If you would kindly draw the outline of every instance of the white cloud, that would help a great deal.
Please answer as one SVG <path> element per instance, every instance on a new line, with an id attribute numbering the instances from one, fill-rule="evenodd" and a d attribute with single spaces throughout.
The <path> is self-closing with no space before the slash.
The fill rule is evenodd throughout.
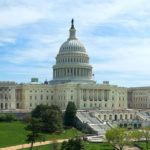
<path id="1" fill-rule="evenodd" d="M 113 37 L 106 36 L 104 37 L 100 36 L 96 33 L 92 33 L 98 26 L 100 31 L 102 25 L 104 26 L 113 24 L 117 26 L 122 25 L 122 33 L 125 26 L 131 32 L 133 30 L 145 34 L 146 27 L 150 27 L 149 15 L 150 13 L 149 7 L 150 3 L 148 0 L 115 0 L 102 2 L 97 0 L 91 1 L 76 1 L 62 0 L 64 1 L 56 0 L 57 1 L 41 0 L 1 0 L 0 5 L 0 31 L 10 30 L 6 32 L 19 33 L 14 38 L 8 35 L 0 39 L 0 46 L 4 46 L 8 43 L 12 44 L 16 44 L 16 48 L 10 53 L 10 52 L 1 59 L 10 63 L 18 65 L 25 65 L 29 63 L 34 66 L 35 61 L 42 68 L 49 61 L 55 64 L 55 57 L 58 52 L 61 43 L 67 39 L 69 23 L 71 18 L 75 18 L 75 24 L 78 36 L 86 47 L 88 53 L 91 58 L 95 73 L 96 72 L 104 72 L 103 78 L 106 78 L 105 72 L 118 72 L 118 80 L 113 77 L 114 81 L 120 82 L 119 78 L 124 79 L 130 79 L 137 75 L 147 78 L 150 74 L 148 68 L 150 64 L 149 58 L 150 54 L 150 38 L 137 37 L 133 35 L 133 37 L 122 37 L 113 35 Z M 23 38 L 25 34 L 28 41 L 21 45 L 17 45 L 18 39 Z M 20 33 L 17 27 L 23 27 L 24 24 L 28 26 Z M 34 33 L 28 31 L 33 24 L 35 24 L 35 29 Z M 41 71 L 46 74 L 46 72 L 40 69 L 38 70 L 32 68 L 38 75 Z M 49 28 L 45 29 L 43 26 L 44 21 L 49 24 Z M 26 67 L 21 73 L 29 74 Z M 16 69 L 13 71 L 20 73 L 20 69 Z M 52 31 L 56 29 L 57 34 Z M 103 76 L 99 76 L 99 81 Z M 142 80 L 144 84 L 147 81 Z M 125 84 L 125 80 L 121 81 Z"/>

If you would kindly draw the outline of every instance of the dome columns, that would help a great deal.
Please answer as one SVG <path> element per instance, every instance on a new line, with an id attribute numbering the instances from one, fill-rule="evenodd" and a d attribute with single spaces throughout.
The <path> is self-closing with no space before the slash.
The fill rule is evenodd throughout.
<path id="1" fill-rule="evenodd" d="M 67 67 L 65 68 L 58 68 L 53 70 L 53 79 L 63 79 L 67 78 L 71 77 L 69 78 L 75 78 L 73 77 L 78 78 L 76 77 L 83 78 L 81 77 L 86 78 L 90 79 L 91 77 L 90 78 L 92 71 L 92 70 L 87 68 L 83 68 L 73 67 L 69 68 Z"/>

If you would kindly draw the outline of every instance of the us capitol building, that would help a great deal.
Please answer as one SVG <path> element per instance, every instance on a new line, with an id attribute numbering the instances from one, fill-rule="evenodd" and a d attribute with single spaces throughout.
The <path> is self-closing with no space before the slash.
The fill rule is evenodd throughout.
<path id="1" fill-rule="evenodd" d="M 146 109 L 150 108 L 150 87 L 141 87 L 133 88 L 119 87 L 115 85 L 110 85 L 108 81 L 105 81 L 101 84 L 97 84 L 92 78 L 93 74 L 92 71 L 92 67 L 89 63 L 89 57 L 84 46 L 76 37 L 76 30 L 74 26 L 74 22 L 72 19 L 71 26 L 69 33 L 69 38 L 62 44 L 56 57 L 56 63 L 53 67 L 53 79 L 50 81 L 45 81 L 45 83 L 39 83 L 37 78 L 32 78 L 31 83 L 22 84 L 18 84 L 14 82 L 0 82 L 0 110 L 6 109 L 10 110 L 21 109 L 31 109 L 35 108 L 39 104 L 51 105 L 53 104 L 58 105 L 61 109 L 65 109 L 69 101 L 74 102 L 78 110 L 95 110 L 99 111 L 102 115 L 97 115 L 104 120 L 115 119 L 115 120 L 128 119 L 132 119 L 136 117 L 137 111 L 133 111 L 134 109 Z M 132 111 L 130 111 L 131 107 Z"/>

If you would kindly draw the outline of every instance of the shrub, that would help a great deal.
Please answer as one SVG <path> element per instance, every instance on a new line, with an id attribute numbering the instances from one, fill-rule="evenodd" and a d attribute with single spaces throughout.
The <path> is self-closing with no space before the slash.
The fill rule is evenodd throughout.
<path id="1" fill-rule="evenodd" d="M 0 114 L 0 122 L 5 121 L 6 121 L 6 114 Z"/>
<path id="2" fill-rule="evenodd" d="M 16 120 L 16 117 L 12 114 L 6 114 L 6 121 L 10 122 Z"/>
<path id="3" fill-rule="evenodd" d="M 31 115 L 25 115 L 24 117 L 23 115 L 22 122 L 25 123 L 29 123 L 31 119 Z"/>

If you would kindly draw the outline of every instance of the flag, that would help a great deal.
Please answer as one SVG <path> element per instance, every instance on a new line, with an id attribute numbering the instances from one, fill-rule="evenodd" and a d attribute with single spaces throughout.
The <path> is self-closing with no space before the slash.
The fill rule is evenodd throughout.
<path id="1" fill-rule="evenodd" d="M 95 74 L 90 74 L 91 79 L 94 75 Z"/>

